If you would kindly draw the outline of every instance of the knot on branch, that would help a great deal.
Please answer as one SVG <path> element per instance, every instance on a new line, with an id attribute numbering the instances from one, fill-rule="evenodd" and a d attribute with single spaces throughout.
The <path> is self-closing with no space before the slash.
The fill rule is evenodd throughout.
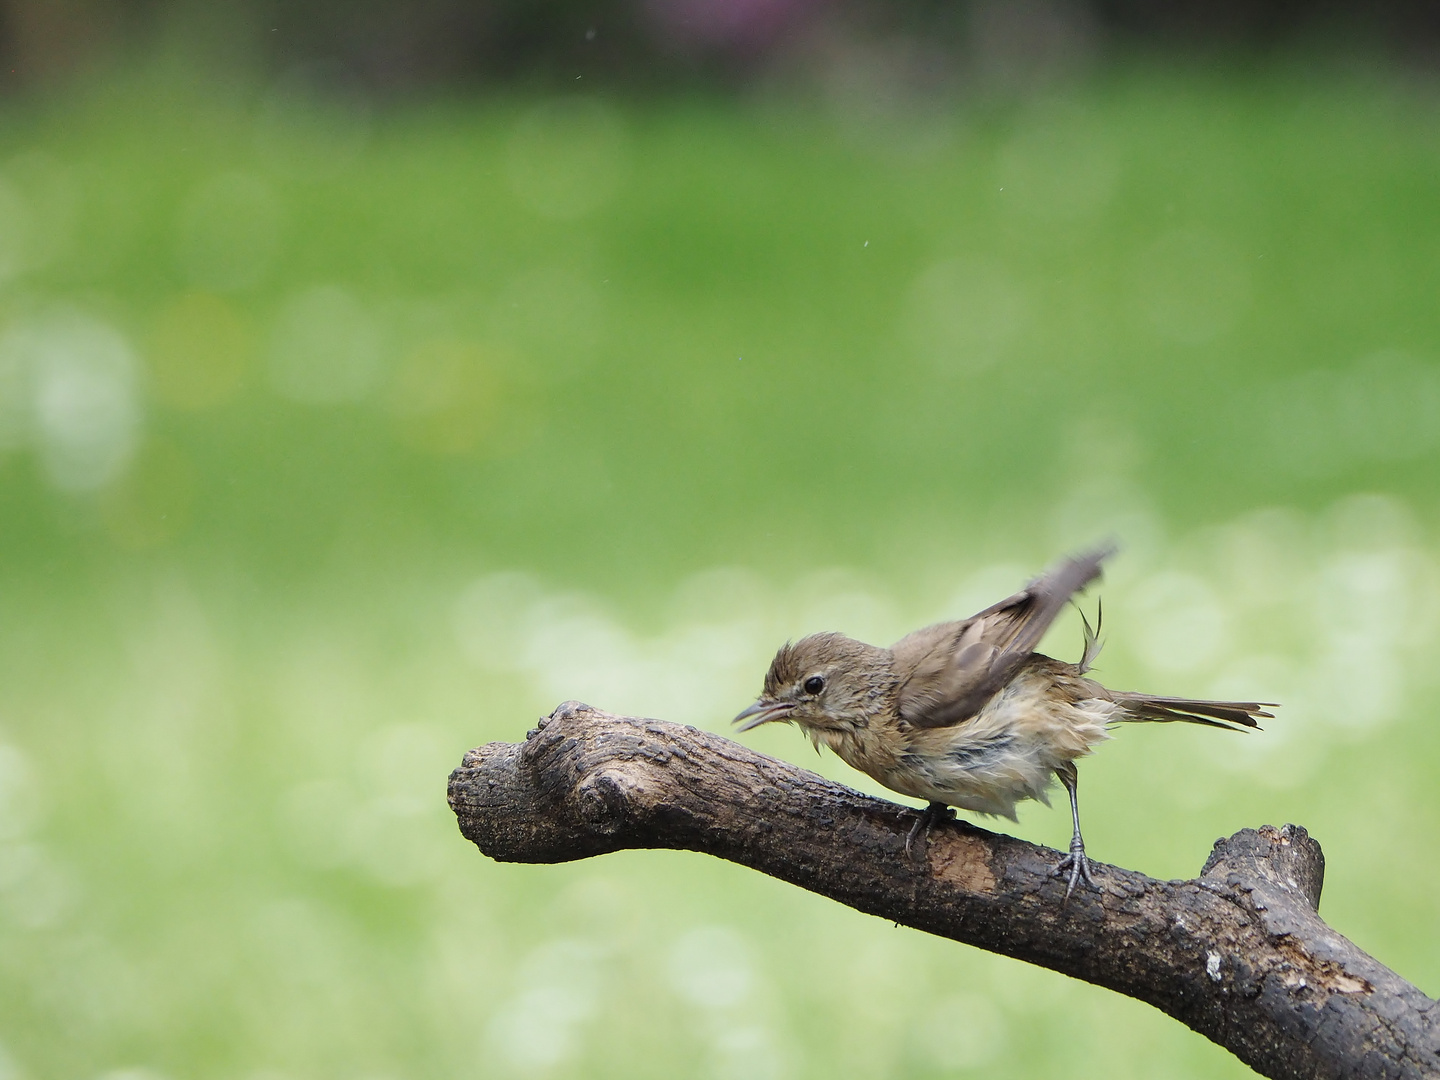
<path id="1" fill-rule="evenodd" d="M 1301 896 L 1312 911 L 1318 911 L 1323 883 L 1325 864 L 1321 847 L 1302 826 L 1287 824 L 1278 829 L 1268 825 L 1255 829 L 1244 829 L 1230 837 L 1217 840 L 1201 872 L 1201 877 L 1221 880 L 1232 886 L 1252 887 L 1260 881 Z"/>
<path id="2" fill-rule="evenodd" d="M 639 723 L 605 723 L 617 719 L 577 701 L 567 701 L 531 729 L 522 744 L 493 743 L 471 750 L 450 777 L 449 800 L 464 836 L 493 858 L 506 861 L 559 862 L 637 846 L 634 834 L 621 843 L 616 838 L 643 825 L 663 799 L 647 774 L 656 764 L 664 765 L 671 753 Z"/>
<path id="3" fill-rule="evenodd" d="M 574 801 L 579 818 L 589 827 L 603 834 L 612 834 L 618 831 L 639 801 L 636 797 L 639 793 L 632 777 L 617 771 L 601 771 L 582 780 L 575 790 Z"/>

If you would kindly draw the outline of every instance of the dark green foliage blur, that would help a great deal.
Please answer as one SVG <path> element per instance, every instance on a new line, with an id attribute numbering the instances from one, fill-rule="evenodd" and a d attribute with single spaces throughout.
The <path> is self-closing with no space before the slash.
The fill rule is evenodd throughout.
<path id="1" fill-rule="evenodd" d="M 746 86 L 822 63 L 841 41 L 918 51 L 925 80 L 983 85 L 999 71 L 1028 85 L 1039 70 L 1138 45 L 1176 56 L 1221 52 L 1254 59 L 1322 45 L 1351 54 L 1376 53 L 1431 67 L 1440 37 L 1440 15 L 1427 0 L 407 0 L 4 0 L 0 7 L 0 92 L 53 84 L 75 73 L 166 50 L 201 56 L 212 73 L 237 70 L 281 74 L 342 93 L 359 89 L 388 96 L 473 86 L 563 86 L 577 76 L 635 90 Z"/>
<path id="2" fill-rule="evenodd" d="M 1419 858 L 1440 825 L 1435 659 L 1440 653 L 1440 201 L 1440 120 L 1433 86 L 1415 76 L 1289 59 L 1258 65 L 1111 64 L 1028 95 L 920 95 L 872 63 L 815 91 L 637 99 L 570 88 L 365 106 L 289 80 L 240 82 L 161 63 L 4 104 L 0 129 L 0 1077 L 126 1080 L 647 1076 L 1240 1076 L 1228 1056 L 1142 1004 L 876 921 L 734 867 L 679 853 L 631 853 L 567 867 L 495 866 L 461 841 L 444 804 L 444 778 L 469 745 L 516 738 L 563 698 L 725 730 L 785 638 L 829 628 L 879 640 L 995 601 L 1067 549 L 1113 533 L 1124 547 L 1105 586 L 1107 682 L 1164 693 L 1272 697 L 1286 706 L 1262 734 L 1130 729 L 1080 767 L 1091 854 L 1161 876 L 1194 876 L 1215 837 L 1264 822 L 1305 824 L 1327 850 L 1326 918 L 1431 994 L 1440 986 L 1435 863 Z M 751 743 L 875 790 L 787 730 L 765 730 Z M 1063 844 L 1069 816 L 1031 805 L 1017 832 Z M 1046 644 L 1065 657 L 1079 651 L 1078 619 Z"/>

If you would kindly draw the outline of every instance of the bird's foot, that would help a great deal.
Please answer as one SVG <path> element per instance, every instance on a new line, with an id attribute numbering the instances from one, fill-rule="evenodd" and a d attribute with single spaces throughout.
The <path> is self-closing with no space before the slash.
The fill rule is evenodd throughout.
<path id="1" fill-rule="evenodd" d="M 924 861 L 931 828 L 936 821 L 954 819 L 954 812 L 948 805 L 931 802 L 920 814 L 907 835 L 904 848 L 906 856 L 915 861 Z M 917 836 L 921 841 L 918 854 L 914 849 Z"/>
<path id="2" fill-rule="evenodd" d="M 1058 875 L 1069 871 L 1069 879 L 1063 903 L 1068 902 L 1081 878 L 1092 888 L 1099 889 L 1092 876 L 1088 859 L 1086 855 L 1083 840 L 1077 836 L 1072 839 L 1070 846 L 1070 853 L 1057 864 L 1054 873 Z"/>

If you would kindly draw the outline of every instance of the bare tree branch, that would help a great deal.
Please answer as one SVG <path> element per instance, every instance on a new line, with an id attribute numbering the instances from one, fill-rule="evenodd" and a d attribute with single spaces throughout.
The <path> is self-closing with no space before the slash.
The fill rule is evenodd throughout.
<path id="1" fill-rule="evenodd" d="M 1064 881 L 1052 875 L 1058 853 L 959 821 L 935 826 L 922 863 L 904 856 L 904 839 L 917 811 L 872 798 L 714 734 L 656 720 L 614 716 L 568 701 L 518 744 L 495 743 L 470 751 L 450 779 L 449 798 L 463 834 L 489 856 L 502 861 L 558 863 L 630 848 L 684 848 L 731 860 L 892 921 L 1056 970 L 1152 1004 L 1217 1043 L 1267 1077 L 1440 1077 L 1440 1007 L 1432 1000 L 1328 927 L 1317 914 L 1324 864 L 1319 845 L 1300 827 L 1248 829 L 1217 843 L 1198 878 L 1164 882 L 1119 867 L 1097 865 L 1099 891 L 1081 890 L 1063 905 Z"/>

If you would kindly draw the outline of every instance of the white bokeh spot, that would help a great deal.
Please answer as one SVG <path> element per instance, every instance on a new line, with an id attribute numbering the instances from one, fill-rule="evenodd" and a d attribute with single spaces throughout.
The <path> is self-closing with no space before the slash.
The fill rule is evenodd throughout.
<path id="1" fill-rule="evenodd" d="M 63 309 L 15 324 L 0 340 L 0 447 L 28 441 L 35 447 L 50 481 L 63 491 L 82 492 L 97 489 L 120 475 L 131 460 L 142 429 L 135 354 L 124 336 L 110 324 L 75 310 Z"/>

